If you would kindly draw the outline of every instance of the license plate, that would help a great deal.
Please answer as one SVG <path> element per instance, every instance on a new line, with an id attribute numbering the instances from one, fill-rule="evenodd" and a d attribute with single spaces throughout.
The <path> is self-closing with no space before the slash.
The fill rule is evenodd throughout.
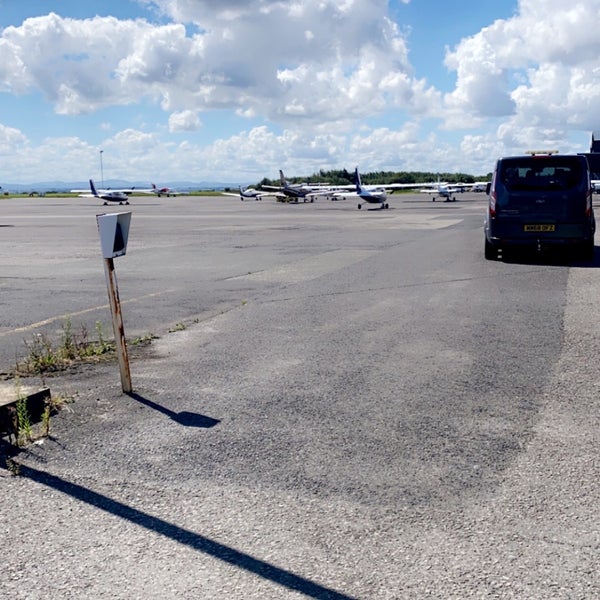
<path id="1" fill-rule="evenodd" d="M 555 232 L 555 224 L 524 224 L 524 232 Z"/>

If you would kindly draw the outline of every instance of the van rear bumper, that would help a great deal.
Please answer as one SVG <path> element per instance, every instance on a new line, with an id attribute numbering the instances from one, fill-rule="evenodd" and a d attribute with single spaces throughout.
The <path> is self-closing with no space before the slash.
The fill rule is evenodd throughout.
<path id="1" fill-rule="evenodd" d="M 595 226 L 588 224 L 555 224 L 555 231 L 525 231 L 525 224 L 522 222 L 518 224 L 510 223 L 487 222 L 485 228 L 485 234 L 489 244 L 496 246 L 538 246 L 542 245 L 549 246 L 574 246 L 592 242 L 594 238 Z"/>

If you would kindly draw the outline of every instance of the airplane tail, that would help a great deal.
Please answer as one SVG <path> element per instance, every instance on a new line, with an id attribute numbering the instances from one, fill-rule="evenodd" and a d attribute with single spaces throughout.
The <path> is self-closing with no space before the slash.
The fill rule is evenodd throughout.
<path id="1" fill-rule="evenodd" d="M 98 197 L 98 194 L 95 187 L 94 183 L 92 179 L 89 180 L 89 181 L 92 194 L 96 197 Z"/>
<path id="2" fill-rule="evenodd" d="M 282 170 L 280 168 L 279 172 L 280 174 L 280 180 L 282 187 L 286 188 L 290 186 L 289 185 L 284 175 Z"/>
<path id="3" fill-rule="evenodd" d="M 362 186 L 360 177 L 358 169 L 356 166 L 355 171 L 355 178 L 356 188 L 356 192 L 360 194 L 362 190 Z"/>

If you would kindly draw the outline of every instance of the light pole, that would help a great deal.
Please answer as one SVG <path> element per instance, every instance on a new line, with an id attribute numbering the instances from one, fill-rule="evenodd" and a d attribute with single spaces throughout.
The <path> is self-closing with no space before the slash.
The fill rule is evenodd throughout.
<path id="1" fill-rule="evenodd" d="M 103 167 L 103 150 L 101 150 L 99 151 L 100 155 L 100 159 L 101 175 L 101 182 L 102 188 L 104 188 L 104 184 Z"/>

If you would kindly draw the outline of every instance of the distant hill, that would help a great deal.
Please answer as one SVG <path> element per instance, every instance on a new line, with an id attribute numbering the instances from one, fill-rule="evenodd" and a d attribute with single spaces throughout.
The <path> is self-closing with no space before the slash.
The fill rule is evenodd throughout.
<path id="1" fill-rule="evenodd" d="M 72 189 L 89 189 L 89 180 L 68 182 L 62 181 L 45 181 L 28 184 L 10 183 L 0 182 L 1 192 L 22 193 L 27 193 L 36 192 L 40 193 L 49 192 L 67 192 Z M 222 190 L 226 188 L 237 188 L 240 183 L 210 182 L 202 181 L 198 182 L 184 181 L 164 181 L 156 180 L 156 185 L 162 187 L 166 186 L 181 191 L 210 190 Z M 94 180 L 97 187 L 110 188 L 139 188 L 146 189 L 150 187 L 152 182 L 144 181 L 131 181 L 110 179 L 112 180 L 105 180 L 103 186 L 101 182 Z"/>

